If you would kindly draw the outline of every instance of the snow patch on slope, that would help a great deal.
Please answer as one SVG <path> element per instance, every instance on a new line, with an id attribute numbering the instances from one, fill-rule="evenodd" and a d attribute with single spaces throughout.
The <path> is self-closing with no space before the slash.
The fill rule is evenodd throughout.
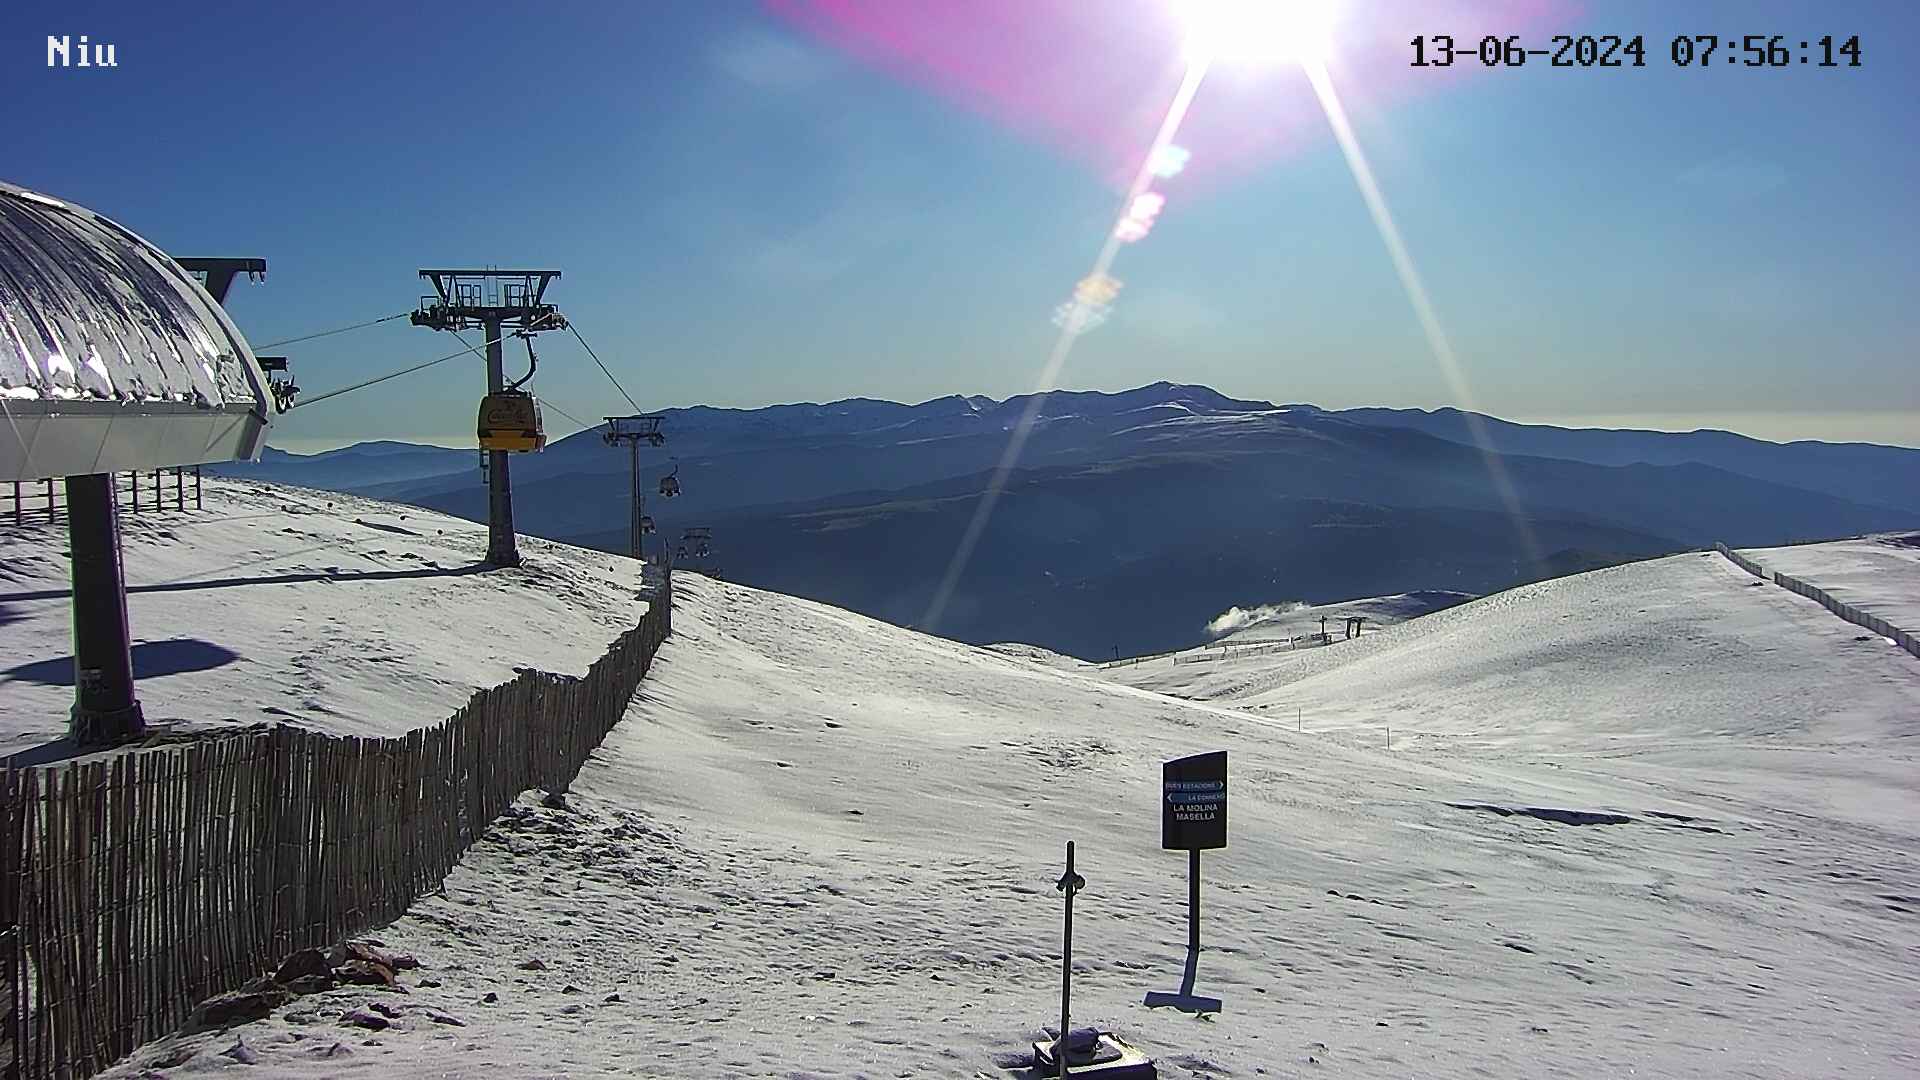
<path id="1" fill-rule="evenodd" d="M 522 536 L 523 567 L 485 571 L 486 526 L 417 508 L 341 494 L 237 480 L 207 478 L 204 509 L 120 514 L 139 699 L 150 722 L 196 725 L 283 721 L 345 735 L 395 735 L 438 721 L 464 704 L 475 690 L 505 682 L 522 666 L 579 675 L 644 614 L 639 562 Z M 70 573 L 64 520 L 0 530 L 0 700 L 0 757 L 65 734 L 72 699 Z"/>
<path id="2" fill-rule="evenodd" d="M 1088 886 L 1076 902 L 1075 1022 L 1110 1027 L 1158 1057 L 1166 1078 L 1304 1074 L 1330 1067 L 1354 1077 L 1424 1076 L 1831 1075 L 1838 1060 L 1868 1076 L 1910 1072 L 1916 856 L 1911 755 L 1899 741 L 1787 746 L 1740 727 L 1741 710 L 1677 676 L 1626 746 L 1543 739 L 1525 748 L 1427 738 L 1357 740 L 1319 714 L 1303 735 L 1283 718 L 1168 697 L 906 631 L 843 610 L 686 575 L 669 640 L 631 709 L 576 779 L 564 811 L 524 800 L 433 894 L 378 936 L 423 960 L 404 998 L 341 990 L 225 1034 L 152 1046 L 110 1076 L 182 1075 L 227 1064 L 218 1052 L 243 1039 L 265 1075 L 421 1078 L 451 1076 L 987 1076 L 1057 1011 L 1060 847 L 1073 838 Z M 1665 637 L 1744 638 L 1737 664 L 1766 693 L 1781 668 L 1831 700 L 1853 694 L 1867 674 L 1896 683 L 1908 671 L 1862 655 L 1823 665 L 1833 642 L 1777 620 L 1768 597 L 1708 573 L 1718 559 L 1662 575 L 1601 578 L 1618 603 L 1578 609 L 1613 632 L 1584 639 L 1595 662 L 1553 670 L 1571 696 L 1602 697 L 1641 643 L 1617 623 L 1689 583 L 1702 595 L 1655 620 Z M 1532 708 L 1531 683 L 1480 684 L 1461 628 L 1416 635 L 1421 624 L 1458 619 L 1507 664 L 1540 657 L 1488 644 L 1539 634 L 1590 592 L 1507 595 L 1312 654 L 1394 647 L 1428 676 L 1407 717 L 1464 706 L 1510 714 Z M 1200 989 L 1228 1002 L 1210 1022 L 1143 1008 L 1143 993 L 1177 985 L 1183 953 L 1184 858 L 1158 849 L 1160 761 L 1209 748 L 1231 752 L 1230 847 L 1206 856 Z M 1349 702 L 1387 697 L 1391 668 L 1341 663 Z M 403 1015 L 375 1037 L 340 1026 L 339 1015 L 380 997 Z M 1859 704 L 1894 711 L 1912 699 L 1866 696 Z"/>

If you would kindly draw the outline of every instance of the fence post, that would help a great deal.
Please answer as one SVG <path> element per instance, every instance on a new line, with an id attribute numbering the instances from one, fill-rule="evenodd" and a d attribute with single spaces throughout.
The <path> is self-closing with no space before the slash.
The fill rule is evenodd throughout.
<path id="1" fill-rule="evenodd" d="M 18 1080 L 24 1052 L 24 962 L 17 908 L 21 890 L 19 876 L 22 808 L 20 799 L 18 773 L 8 768 L 0 771 L 0 1039 L 5 1056 L 0 1061 L 0 1076 L 10 1080 Z M 16 480 L 16 519 L 18 515 L 18 484 Z"/>

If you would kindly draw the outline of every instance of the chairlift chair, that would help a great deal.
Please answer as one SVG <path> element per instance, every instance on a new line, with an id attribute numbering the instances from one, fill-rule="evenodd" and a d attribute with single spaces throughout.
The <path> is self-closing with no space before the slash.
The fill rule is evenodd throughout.
<path id="1" fill-rule="evenodd" d="M 658 489 L 660 496 L 670 498 L 676 496 L 680 493 L 680 486 L 677 478 L 678 464 L 676 460 L 672 472 L 662 477 L 659 483 Z"/>

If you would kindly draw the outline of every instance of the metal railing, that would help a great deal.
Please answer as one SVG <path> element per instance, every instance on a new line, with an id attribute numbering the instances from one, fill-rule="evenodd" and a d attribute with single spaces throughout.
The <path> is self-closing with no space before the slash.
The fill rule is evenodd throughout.
<path id="1" fill-rule="evenodd" d="M 122 511 L 136 513 L 186 509 L 190 500 L 194 509 L 204 508 L 201 469 L 198 465 L 113 474 L 116 505 Z M 20 526 L 64 520 L 66 508 L 65 483 L 54 479 L 37 481 L 13 481 L 0 487 L 0 522 Z"/>

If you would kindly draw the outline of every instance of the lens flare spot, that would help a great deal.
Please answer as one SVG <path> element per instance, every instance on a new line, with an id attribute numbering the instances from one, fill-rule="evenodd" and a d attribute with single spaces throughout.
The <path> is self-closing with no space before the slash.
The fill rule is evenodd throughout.
<path id="1" fill-rule="evenodd" d="M 1117 297 L 1124 284 L 1106 273 L 1095 273 L 1081 280 L 1076 287 L 1074 293 L 1075 299 L 1082 303 L 1095 306 L 1109 306 Z"/>
<path id="2" fill-rule="evenodd" d="M 1075 336 L 1085 333 L 1103 324 L 1109 316 L 1110 309 L 1103 305 L 1094 305 L 1075 300 L 1061 304 L 1055 310 L 1052 322 L 1066 335 Z"/>
<path id="3" fill-rule="evenodd" d="M 1190 152 L 1184 148 L 1176 145 L 1169 144 L 1157 148 L 1153 151 L 1148 167 L 1153 176 L 1160 179 L 1170 179 L 1184 170 L 1191 156 Z"/>
<path id="4" fill-rule="evenodd" d="M 1141 220 L 1149 224 L 1155 219 L 1164 207 L 1166 201 L 1164 196 L 1156 192 L 1144 192 L 1136 197 L 1131 203 L 1128 213 L 1129 217 Z"/>

